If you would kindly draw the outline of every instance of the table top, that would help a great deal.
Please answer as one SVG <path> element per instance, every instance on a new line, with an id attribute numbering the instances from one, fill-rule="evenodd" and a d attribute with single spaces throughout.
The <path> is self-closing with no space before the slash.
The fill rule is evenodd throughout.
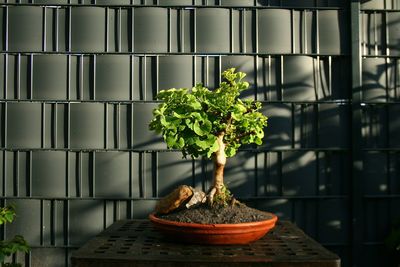
<path id="1" fill-rule="evenodd" d="M 278 221 L 277 226 L 258 241 L 245 245 L 221 245 L 215 246 L 186 244 L 167 239 L 153 227 L 149 220 L 122 220 L 115 223 L 72 254 L 71 261 L 73 266 L 80 267 L 97 266 L 95 267 L 108 266 L 120 267 L 131 266 L 224 266 L 230 266 L 294 266 L 298 267 L 305 266 L 332 267 L 341 266 L 339 257 L 326 249 L 309 237 L 295 225 L 287 221 Z"/>

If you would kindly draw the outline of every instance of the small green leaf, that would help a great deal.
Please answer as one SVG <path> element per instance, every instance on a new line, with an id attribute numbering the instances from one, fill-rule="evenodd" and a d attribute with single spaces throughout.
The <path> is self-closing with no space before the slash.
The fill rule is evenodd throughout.
<path id="1" fill-rule="evenodd" d="M 231 157 L 235 155 L 236 153 L 236 149 L 232 147 L 228 147 L 227 149 L 226 147 L 225 153 L 227 157 Z"/>
<path id="2" fill-rule="evenodd" d="M 198 135 L 201 136 L 205 135 L 205 131 L 204 133 L 200 126 L 199 121 L 195 121 L 193 127 L 194 132 Z"/>
<path id="3" fill-rule="evenodd" d="M 11 223 L 12 222 L 14 218 L 14 214 L 12 213 L 6 213 L 5 215 L 5 219 L 9 222 Z"/>
<path id="4" fill-rule="evenodd" d="M 161 115 L 160 120 L 161 125 L 167 127 L 169 124 L 166 120 L 165 116 L 162 116 Z"/>
<path id="5" fill-rule="evenodd" d="M 173 116 L 180 119 L 186 118 L 186 115 L 177 113 L 178 112 L 173 112 Z"/>
<path id="6" fill-rule="evenodd" d="M 193 123 L 190 119 L 186 119 L 185 122 L 185 123 L 188 127 L 188 128 L 193 130 Z"/>
<path id="7" fill-rule="evenodd" d="M 255 140 L 255 144 L 260 145 L 262 145 L 262 139 L 257 136 L 256 138 L 255 136 L 254 142 Z"/>
<path id="8" fill-rule="evenodd" d="M 190 116 L 196 120 L 203 120 L 203 119 L 202 115 L 198 112 L 192 112 Z"/>
<path id="9" fill-rule="evenodd" d="M 212 127 L 212 123 L 208 120 L 206 120 L 202 122 L 201 121 L 200 126 L 201 130 L 206 134 L 207 134 L 211 131 Z"/>
<path id="10" fill-rule="evenodd" d="M 207 141 L 203 140 L 197 139 L 195 143 L 202 149 L 207 149 L 209 147 L 209 143 Z"/>
<path id="11" fill-rule="evenodd" d="M 177 144 L 176 142 L 178 148 L 180 149 L 184 147 L 185 143 L 183 138 L 181 136 L 178 140 Z"/>
<path id="12" fill-rule="evenodd" d="M 239 113 L 244 113 L 248 110 L 247 109 L 243 104 L 239 103 L 238 102 L 235 106 L 234 104 L 234 110 Z"/>
<path id="13" fill-rule="evenodd" d="M 173 148 L 176 143 L 176 136 L 174 136 L 168 135 L 165 141 L 166 141 L 167 145 L 169 148 Z"/>
<path id="14" fill-rule="evenodd" d="M 231 115 L 234 120 L 239 121 L 243 118 L 242 114 L 238 113 L 236 113 L 232 112 Z"/>
<path id="15" fill-rule="evenodd" d="M 217 151 L 218 151 L 219 147 L 218 142 L 216 139 L 211 147 L 210 147 L 208 152 L 207 153 L 207 157 L 210 158 L 211 158 L 212 154 Z"/>
<path id="16" fill-rule="evenodd" d="M 192 109 L 197 110 L 201 110 L 202 108 L 201 103 L 198 102 L 194 100 L 195 101 L 190 102 L 189 105 Z"/>

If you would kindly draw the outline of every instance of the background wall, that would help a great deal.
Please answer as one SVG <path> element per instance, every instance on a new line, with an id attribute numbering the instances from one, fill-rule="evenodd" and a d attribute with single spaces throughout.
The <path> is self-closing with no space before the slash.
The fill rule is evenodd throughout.
<path id="1" fill-rule="evenodd" d="M 270 118 L 263 147 L 245 147 L 227 164 L 226 181 L 233 193 L 253 207 L 274 212 L 282 219 L 293 221 L 327 248 L 339 254 L 345 266 L 384 266 L 388 258 L 382 242 L 390 229 L 390 222 L 400 215 L 399 149 L 400 145 L 399 101 L 400 1 L 388 0 L 355 1 L 335 0 L 214 0 L 161 0 L 157 1 L 121 0 L 1 0 L 0 15 L 0 126 L 0 182 L 1 204 L 16 203 L 18 216 L 16 222 L 0 229 L 1 238 L 8 238 L 18 233 L 24 235 L 33 247 L 31 254 L 13 259 L 29 266 L 67 266 L 71 252 L 115 221 L 126 218 L 146 218 L 158 199 L 179 184 L 188 184 L 206 190 L 211 182 L 212 165 L 204 159 L 182 160 L 179 152 L 167 150 L 161 139 L 146 129 L 152 110 L 157 104 L 154 97 L 159 90 L 174 87 L 190 87 L 199 81 L 213 89 L 220 81 L 219 72 L 232 66 L 246 73 L 252 88 L 244 96 L 262 101 L 264 113 Z"/>

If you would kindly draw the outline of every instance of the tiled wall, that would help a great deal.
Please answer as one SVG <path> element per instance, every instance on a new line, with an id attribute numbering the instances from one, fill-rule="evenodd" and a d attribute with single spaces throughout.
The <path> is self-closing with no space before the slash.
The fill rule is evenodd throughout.
<path id="1" fill-rule="evenodd" d="M 31 266 L 67 266 L 71 252 L 116 220 L 126 218 L 146 218 L 158 198 L 180 184 L 188 184 L 207 190 L 211 180 L 212 164 L 204 159 L 182 159 L 180 152 L 167 150 L 161 138 L 147 129 L 152 110 L 157 104 L 154 97 L 159 90 L 174 87 L 190 87 L 199 81 L 212 88 L 220 82 L 219 72 L 231 66 L 246 72 L 251 89 L 243 96 L 263 101 L 263 112 L 270 118 L 264 145 L 260 147 L 245 147 L 235 158 L 229 159 L 226 174 L 226 182 L 235 195 L 255 207 L 277 213 L 281 219 L 290 219 L 324 245 L 340 255 L 344 266 L 350 266 L 352 251 L 352 136 L 352 79 L 350 12 L 349 4 L 343 0 L 187 1 L 96 0 L 10 1 L 2 0 L 0 4 L 0 121 L 0 188 L 2 204 L 16 203 L 18 215 L 16 222 L 1 229 L 1 236 L 7 238 L 17 233 L 23 234 L 34 248 L 26 258 L 19 254 L 16 260 Z M 363 91 L 362 141 L 369 149 L 364 155 L 365 192 L 358 197 L 365 199 L 366 236 L 363 242 L 368 262 L 379 257 L 383 238 L 387 231 L 390 219 L 400 212 L 396 211 L 399 191 L 398 151 L 381 149 L 397 149 L 399 129 L 396 120 L 397 105 L 393 103 L 399 96 L 397 46 L 400 36 L 397 25 L 398 12 L 365 10 L 361 12 L 362 29 L 361 33 Z M 400 6 L 396 1 L 364 1 L 362 8 L 396 9 Z M 374 212 L 384 213 L 384 223 L 373 220 Z"/>
<path id="2" fill-rule="evenodd" d="M 361 118 L 363 161 L 364 165 L 363 176 L 364 183 L 363 192 L 365 227 L 363 235 L 363 251 L 370 256 L 361 262 L 365 265 L 371 264 L 379 265 L 385 257 L 387 252 L 382 243 L 383 238 L 388 235 L 390 225 L 400 218 L 400 185 L 399 180 L 400 176 L 400 149 L 400 127 L 398 116 L 400 109 L 400 72 L 399 68 L 400 42 L 400 1 L 371 1 L 364 4 L 360 13 L 361 27 L 360 35 L 362 60 L 362 114 Z"/>

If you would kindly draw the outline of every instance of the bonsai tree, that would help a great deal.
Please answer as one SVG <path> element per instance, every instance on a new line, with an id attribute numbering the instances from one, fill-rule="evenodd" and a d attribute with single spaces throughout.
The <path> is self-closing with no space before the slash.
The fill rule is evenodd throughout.
<path id="1" fill-rule="evenodd" d="M 163 102 L 153 112 L 153 117 L 148 128 L 162 134 L 168 148 L 181 150 L 185 158 L 189 154 L 193 159 L 200 156 L 211 158 L 214 164 L 213 182 L 207 196 L 208 203 L 212 205 L 216 203 L 225 204 L 232 199 L 231 195 L 224 185 L 224 168 L 228 157 L 233 157 L 241 145 L 254 143 L 261 146 L 264 135 L 264 129 L 267 125 L 267 117 L 260 112 L 261 103 L 250 99 L 243 100 L 239 99 L 240 94 L 249 87 L 249 83 L 243 80 L 247 74 L 235 71 L 234 67 L 221 73 L 223 80 L 218 88 L 212 91 L 200 84 L 190 90 L 186 88 L 163 90 L 157 94 L 157 98 Z"/>

